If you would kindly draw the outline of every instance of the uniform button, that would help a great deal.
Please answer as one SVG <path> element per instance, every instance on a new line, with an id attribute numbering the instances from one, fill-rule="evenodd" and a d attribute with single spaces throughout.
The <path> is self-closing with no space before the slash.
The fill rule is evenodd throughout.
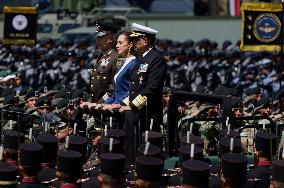
<path id="1" fill-rule="evenodd" d="M 92 79 L 95 79 L 93 75 Z"/>
<path id="2" fill-rule="evenodd" d="M 92 97 L 95 95 L 91 94 Z"/>
<path id="3" fill-rule="evenodd" d="M 95 71 L 96 71 L 96 69 L 92 69 Z"/>
<path id="4" fill-rule="evenodd" d="M 134 84 L 134 82 L 130 82 L 133 84 Z"/>
<path id="5" fill-rule="evenodd" d="M 93 85 L 90 86 L 93 87 Z"/>
<path id="6" fill-rule="evenodd" d="M 134 94 L 133 90 L 131 93 Z"/>

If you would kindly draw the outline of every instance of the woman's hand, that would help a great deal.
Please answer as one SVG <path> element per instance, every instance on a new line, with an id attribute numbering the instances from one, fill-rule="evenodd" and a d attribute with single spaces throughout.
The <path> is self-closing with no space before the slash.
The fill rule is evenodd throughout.
<path id="1" fill-rule="evenodd" d="M 89 106 L 90 102 L 83 102 L 80 104 L 80 108 L 82 108 L 82 110 L 85 106 Z"/>
<path id="2" fill-rule="evenodd" d="M 120 104 L 111 104 L 108 108 L 109 111 L 113 112 L 113 109 L 117 109 L 122 107 L 121 106 Z"/>
<path id="3" fill-rule="evenodd" d="M 96 110 L 97 110 L 102 107 L 102 104 L 98 104 L 94 105 Z"/>
<path id="4" fill-rule="evenodd" d="M 102 109 L 104 110 L 108 110 L 111 105 L 109 104 L 102 104 Z"/>
<path id="5" fill-rule="evenodd" d="M 121 106 L 121 109 L 120 107 L 119 112 L 130 111 L 132 109 L 128 106 Z"/>

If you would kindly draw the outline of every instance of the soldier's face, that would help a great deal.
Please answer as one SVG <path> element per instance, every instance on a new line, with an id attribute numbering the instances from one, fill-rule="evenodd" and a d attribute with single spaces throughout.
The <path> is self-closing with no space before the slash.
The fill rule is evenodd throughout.
<path id="1" fill-rule="evenodd" d="M 116 47 L 118 54 L 122 56 L 122 57 L 126 57 L 132 46 L 132 44 L 128 41 L 126 36 L 123 34 L 118 37 Z"/>
<path id="2" fill-rule="evenodd" d="M 164 106 L 167 106 L 169 102 L 170 96 L 170 94 L 167 94 L 163 96 L 163 100 Z"/>
<path id="3" fill-rule="evenodd" d="M 270 115 L 271 115 L 272 111 L 271 107 L 269 106 L 265 106 L 267 107 L 264 107 L 260 109 L 259 110 L 259 111 L 261 115 L 261 116 L 265 116 L 266 117 Z"/>
<path id="4" fill-rule="evenodd" d="M 41 106 L 43 107 L 39 107 L 38 110 L 39 115 L 42 115 L 48 113 L 50 111 L 50 107 L 45 106 L 47 107 Z"/>
<path id="5" fill-rule="evenodd" d="M 254 100 L 257 102 L 260 101 L 261 98 L 265 96 L 262 94 L 257 94 L 254 96 Z"/>
<path id="6" fill-rule="evenodd" d="M 242 117 L 243 113 L 243 109 L 240 107 L 236 107 L 238 108 L 232 108 L 232 110 L 234 113 L 235 117 Z"/>
<path id="7" fill-rule="evenodd" d="M 105 45 L 107 41 L 107 37 L 106 36 L 108 35 L 103 35 L 105 36 L 100 36 L 96 38 L 96 48 L 101 49 L 104 45 L 104 43 Z"/>
<path id="8" fill-rule="evenodd" d="M 26 104 L 27 108 L 34 108 L 36 103 L 36 97 L 32 97 L 30 98 L 29 98 Z"/>
<path id="9" fill-rule="evenodd" d="M 210 107 L 208 111 L 208 117 L 217 117 L 219 114 L 219 106 L 212 106 L 214 107 Z"/>
<path id="10" fill-rule="evenodd" d="M 147 38 L 145 37 L 141 37 L 134 39 L 133 43 L 134 47 L 134 50 L 140 55 L 142 55 L 147 49 L 146 50 L 147 42 Z"/>
<path id="11" fill-rule="evenodd" d="M 16 77 L 15 80 L 14 84 L 16 85 L 14 86 L 20 86 L 21 84 L 21 79 L 18 77 Z"/>

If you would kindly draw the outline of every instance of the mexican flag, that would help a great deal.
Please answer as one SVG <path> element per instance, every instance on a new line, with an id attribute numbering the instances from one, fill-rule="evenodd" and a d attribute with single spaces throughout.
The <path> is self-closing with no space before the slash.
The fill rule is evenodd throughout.
<path id="1" fill-rule="evenodd" d="M 231 16 L 240 16 L 240 12 L 241 0 L 228 0 L 228 15 Z"/>

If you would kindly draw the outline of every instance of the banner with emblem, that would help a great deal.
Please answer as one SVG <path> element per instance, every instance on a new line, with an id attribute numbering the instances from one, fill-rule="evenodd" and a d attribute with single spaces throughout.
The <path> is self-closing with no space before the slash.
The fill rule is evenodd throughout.
<path id="1" fill-rule="evenodd" d="M 241 7 L 242 17 L 242 31 L 241 44 L 240 49 L 243 51 L 280 51 L 281 49 L 283 26 L 282 27 L 283 12 L 283 8 L 282 4 L 264 3 L 243 3 Z"/>
<path id="2" fill-rule="evenodd" d="M 3 43 L 6 44 L 34 44 L 36 43 L 37 23 L 37 13 L 38 11 L 36 7 L 11 7 L 5 6 L 4 9 L 4 36 Z"/>

